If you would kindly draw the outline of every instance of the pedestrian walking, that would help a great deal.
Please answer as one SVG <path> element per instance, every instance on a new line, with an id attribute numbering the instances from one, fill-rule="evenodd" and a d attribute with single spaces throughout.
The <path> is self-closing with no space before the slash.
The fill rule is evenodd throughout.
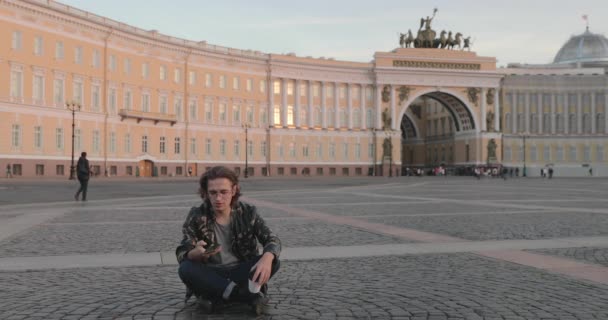
<path id="1" fill-rule="evenodd" d="M 77 177 L 80 183 L 80 186 L 74 197 L 76 201 L 79 201 L 79 197 L 82 192 L 82 201 L 86 201 L 88 185 L 89 177 L 90 179 L 91 172 L 88 160 L 86 158 L 87 154 L 86 152 L 82 152 L 80 157 L 77 163 Z"/>
<path id="2" fill-rule="evenodd" d="M 589 171 L 589 176 L 593 176 L 593 170 L 590 166 Z"/>
<path id="3" fill-rule="evenodd" d="M 10 162 L 8 165 L 7 163 L 6 172 L 6 178 L 9 179 L 7 178 L 12 178 L 12 168 Z"/>

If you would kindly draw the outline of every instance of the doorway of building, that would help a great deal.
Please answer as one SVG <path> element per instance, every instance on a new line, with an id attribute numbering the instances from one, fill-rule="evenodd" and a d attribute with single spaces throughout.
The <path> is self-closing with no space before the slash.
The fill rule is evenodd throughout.
<path id="1" fill-rule="evenodd" d="M 153 172 L 154 163 L 150 160 L 141 160 L 138 165 L 139 166 L 140 176 L 145 177 L 151 177 Z"/>

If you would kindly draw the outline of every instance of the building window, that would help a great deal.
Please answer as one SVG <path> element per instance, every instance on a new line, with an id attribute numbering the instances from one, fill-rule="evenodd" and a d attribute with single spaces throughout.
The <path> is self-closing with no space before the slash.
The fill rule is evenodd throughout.
<path id="1" fill-rule="evenodd" d="M 601 113 L 600 113 L 596 115 L 596 120 L 595 118 L 596 124 L 596 133 L 604 133 L 605 131 L 605 115 Z"/>
<path id="2" fill-rule="evenodd" d="M 587 162 L 591 162 L 591 150 L 590 146 L 584 146 L 583 153 L 583 161 L 589 163 Z"/>
<path id="3" fill-rule="evenodd" d="M 91 110 L 94 111 L 98 112 L 100 109 L 100 86 L 98 85 L 93 85 L 91 91 Z"/>
<path id="4" fill-rule="evenodd" d="M 64 174 L 64 165 L 56 165 L 56 175 L 63 176 Z"/>
<path id="5" fill-rule="evenodd" d="M 117 64 L 116 60 L 116 56 L 112 54 L 112 55 L 109 56 L 109 68 L 111 71 L 115 71 L 116 69 Z"/>
<path id="6" fill-rule="evenodd" d="M 212 87 L 213 83 L 213 80 L 212 75 L 213 74 L 207 73 L 205 75 L 205 87 L 208 88 Z"/>
<path id="7" fill-rule="evenodd" d="M 147 153 L 148 149 L 148 139 L 147 135 L 143 135 L 142 137 L 141 144 L 141 149 L 143 153 Z"/>
<path id="8" fill-rule="evenodd" d="M 56 106 L 63 106 L 64 102 L 64 80 L 62 79 L 54 79 L 54 101 Z"/>
<path id="9" fill-rule="evenodd" d="M 128 176 L 132 176 L 133 174 L 133 167 L 131 166 L 126 166 L 126 173 Z"/>
<path id="10" fill-rule="evenodd" d="M 573 114 L 573 113 L 569 115 L 568 121 L 568 127 L 569 133 L 577 133 L 577 119 L 576 114 Z"/>
<path id="11" fill-rule="evenodd" d="M 205 103 L 205 119 L 206 123 L 212 123 L 213 116 L 212 109 L 213 107 L 212 102 L 208 101 L 206 102 Z"/>
<path id="12" fill-rule="evenodd" d="M 543 160 L 546 162 L 552 161 L 550 151 L 550 146 L 546 145 L 543 148 Z"/>
<path id="13" fill-rule="evenodd" d="M 175 137 L 174 142 L 174 152 L 175 154 L 179 154 L 181 153 L 180 146 L 180 139 L 179 137 Z"/>
<path id="14" fill-rule="evenodd" d="M 294 87 L 294 83 L 291 81 L 287 81 L 287 95 L 291 96 L 292 94 L 293 96 Z"/>
<path id="15" fill-rule="evenodd" d="M 189 107 L 190 115 L 190 120 L 197 120 L 198 118 L 198 114 L 197 101 L 195 100 L 191 100 L 190 103 Z"/>
<path id="16" fill-rule="evenodd" d="M 361 147 L 360 143 L 356 143 L 355 146 L 355 158 L 358 160 L 360 160 L 361 156 Z"/>
<path id="17" fill-rule="evenodd" d="M 250 157 L 254 156 L 253 155 L 253 141 L 249 140 L 247 143 L 247 155 Z"/>
<path id="18" fill-rule="evenodd" d="M 273 83 L 273 91 L 275 95 L 280 95 L 281 93 L 281 81 L 277 80 L 276 79 Z"/>
<path id="19" fill-rule="evenodd" d="M 141 106 L 141 110 L 144 112 L 150 112 L 150 95 L 147 93 L 143 93 L 142 95 Z"/>
<path id="20" fill-rule="evenodd" d="M 239 140 L 235 140 L 234 143 L 234 153 L 235 157 L 239 157 L 240 155 L 240 142 Z"/>
<path id="21" fill-rule="evenodd" d="M 225 89 L 226 87 L 226 76 L 224 75 L 220 75 L 219 80 L 219 86 L 221 89 Z"/>
<path id="22" fill-rule="evenodd" d="M 42 149 L 42 140 L 43 142 L 42 135 L 42 127 L 40 126 L 35 126 L 34 129 L 34 148 L 38 150 Z"/>
<path id="23" fill-rule="evenodd" d="M 220 154 L 221 156 L 225 156 L 226 154 L 226 140 L 222 139 L 220 141 L 220 146 L 219 144 L 220 150 Z"/>
<path id="24" fill-rule="evenodd" d="M 36 164 L 35 167 L 36 175 L 39 176 L 44 176 L 44 165 L 42 164 Z"/>
<path id="25" fill-rule="evenodd" d="M 93 131 L 92 140 L 92 147 L 93 153 L 99 153 L 100 149 L 100 134 L 99 130 L 95 130 Z"/>
<path id="26" fill-rule="evenodd" d="M 562 146 L 557 146 L 556 149 L 556 160 L 559 161 L 563 161 L 564 159 L 564 151 Z"/>
<path id="27" fill-rule="evenodd" d="M 530 149 L 530 161 L 535 162 L 537 161 L 537 147 L 535 146 L 531 146 Z"/>
<path id="28" fill-rule="evenodd" d="M 275 104 L 274 111 L 274 124 L 276 125 L 280 125 L 281 123 L 281 110 L 280 106 L 276 105 Z"/>
<path id="29" fill-rule="evenodd" d="M 191 155 L 196 155 L 197 153 L 196 142 L 196 138 L 191 138 L 190 141 L 190 151 Z"/>
<path id="30" fill-rule="evenodd" d="M 21 129 L 20 125 L 16 124 L 13 124 L 12 126 L 11 137 L 11 146 L 14 148 L 20 148 L 21 146 Z"/>
<path id="31" fill-rule="evenodd" d="M 559 133 L 564 133 L 564 119 L 562 115 L 558 114 L 555 115 L 555 120 L 556 132 Z"/>
<path id="32" fill-rule="evenodd" d="M 355 128 L 359 128 L 361 125 L 360 110 L 359 108 L 355 108 L 353 112 L 353 125 Z"/>
<path id="33" fill-rule="evenodd" d="M 289 149 L 289 156 L 293 158 L 296 156 L 296 146 L 294 142 L 290 142 L 288 147 Z"/>
<path id="34" fill-rule="evenodd" d="M 143 79 L 148 79 L 149 75 L 149 65 L 146 61 L 146 63 L 142 63 L 142 73 L 141 75 Z"/>
<path id="35" fill-rule="evenodd" d="M 95 49 L 93 50 L 92 61 L 92 66 L 95 68 L 99 68 L 101 63 L 101 55 L 99 50 Z"/>
<path id="36" fill-rule="evenodd" d="M 129 133 L 127 133 L 124 137 L 124 152 L 126 153 L 130 153 L 131 151 L 131 137 Z"/>
<path id="37" fill-rule="evenodd" d="M 57 43 L 56 41 L 55 52 L 55 59 L 60 60 L 64 58 L 64 49 L 63 42 L 58 41 Z"/>
<path id="38" fill-rule="evenodd" d="M 343 159 L 346 160 L 349 158 L 349 152 L 348 143 L 343 143 Z"/>
<path id="39" fill-rule="evenodd" d="M 42 56 L 43 54 L 43 38 L 40 36 L 36 36 L 34 39 L 34 54 L 37 56 Z"/>
<path id="40" fill-rule="evenodd" d="M 252 106 L 248 106 L 246 109 L 246 120 L 249 124 L 253 124 L 254 118 L 254 107 Z"/>
<path id="41" fill-rule="evenodd" d="M 196 73 L 193 71 L 189 71 L 189 85 L 195 85 L 196 83 Z"/>
<path id="42" fill-rule="evenodd" d="M 22 46 L 22 35 L 21 31 L 13 31 L 12 36 L 12 41 L 11 48 L 16 51 L 21 50 Z"/>
<path id="43" fill-rule="evenodd" d="M 81 105 L 83 104 L 83 86 L 82 82 L 78 81 L 75 81 L 73 84 L 73 101 Z"/>
<path id="44" fill-rule="evenodd" d="M 308 115 L 307 113 L 307 109 L 305 106 L 301 106 L 300 109 L 299 117 L 301 125 L 307 126 L 308 122 L 307 119 Z"/>
<path id="45" fill-rule="evenodd" d="M 165 154 L 166 152 L 166 138 L 163 136 L 160 137 L 159 153 L 161 154 Z"/>
<path id="46" fill-rule="evenodd" d="M 159 109 L 161 114 L 167 114 L 168 104 L 168 100 L 166 96 L 161 96 L 160 98 Z"/>
<path id="47" fill-rule="evenodd" d="M 159 79 L 165 81 L 167 78 L 167 70 L 166 66 L 162 65 L 161 65 L 159 69 Z"/>
<path id="48" fill-rule="evenodd" d="M 64 146 L 63 129 L 64 128 L 56 128 L 56 149 L 59 150 L 63 150 Z"/>
<path id="49" fill-rule="evenodd" d="M 207 156 L 211 156 L 212 154 L 212 140 L 210 139 L 206 139 L 205 152 Z"/>
<path id="50" fill-rule="evenodd" d="M 233 90 L 239 90 L 240 88 L 240 78 L 236 76 L 234 77 L 233 78 Z"/>
<path id="51" fill-rule="evenodd" d="M 167 166 L 161 166 L 160 170 L 160 174 L 163 176 L 166 176 L 168 172 L 168 170 Z"/>
<path id="52" fill-rule="evenodd" d="M 241 109 L 240 105 L 233 105 L 233 111 L 232 109 L 233 117 L 233 124 L 239 124 L 240 122 L 240 109 Z"/>
<path id="53" fill-rule="evenodd" d="M 109 112 L 111 115 L 115 115 L 116 114 L 117 104 L 117 92 L 115 88 L 110 88 L 109 91 L 108 101 L 109 107 Z"/>
<path id="54" fill-rule="evenodd" d="M 335 159 L 335 143 L 331 142 L 330 144 L 329 142 L 329 149 L 328 153 L 330 158 L 333 159 Z"/>
<path id="55" fill-rule="evenodd" d="M 79 46 L 78 46 L 74 48 L 74 63 L 79 65 L 82 64 L 83 58 L 83 48 Z"/>
<path id="56" fill-rule="evenodd" d="M 260 93 L 265 93 L 266 91 L 267 84 L 265 80 L 261 80 L 260 83 L 259 90 L 260 88 Z"/>
<path id="57" fill-rule="evenodd" d="M 126 75 L 130 75 L 131 71 L 131 60 L 129 58 L 125 58 L 124 61 L 124 72 Z"/>
<path id="58" fill-rule="evenodd" d="M 317 143 L 316 156 L 318 160 L 322 160 L 323 156 L 323 146 L 321 142 Z"/>
<path id="59" fill-rule="evenodd" d="M 183 168 L 181 166 L 177 166 L 176 169 L 176 175 L 180 176 L 181 175 L 183 174 Z"/>
<path id="60" fill-rule="evenodd" d="M 247 92 L 251 92 L 253 87 L 253 80 L 251 79 L 247 79 L 246 82 L 246 90 Z"/>
<path id="61" fill-rule="evenodd" d="M 332 85 L 328 85 L 325 87 L 326 93 L 326 98 L 333 98 L 334 87 Z"/>
<path id="62" fill-rule="evenodd" d="M 340 108 L 339 114 L 340 118 L 340 127 L 346 127 L 347 125 L 347 113 L 345 108 Z"/>
<path id="63" fill-rule="evenodd" d="M 569 159 L 572 163 L 573 162 L 577 161 L 577 150 L 576 146 L 570 146 L 569 149 Z"/>
<path id="64" fill-rule="evenodd" d="M 294 124 L 294 110 L 293 106 L 289 105 L 287 107 L 287 125 L 293 126 Z"/>
<path id="65" fill-rule="evenodd" d="M 110 175 L 112 176 L 116 176 L 117 174 L 117 166 L 113 165 L 111 166 L 110 167 Z"/>
<path id="66" fill-rule="evenodd" d="M 315 83 L 313 86 L 313 97 L 315 98 L 319 97 L 320 93 L 320 88 L 319 84 Z"/>
<path id="67" fill-rule="evenodd" d="M 130 90 L 125 90 L 124 95 L 124 101 L 123 108 L 127 110 L 131 110 L 132 106 L 132 95 Z"/>
<path id="68" fill-rule="evenodd" d="M 74 132 L 74 147 L 76 151 L 78 151 L 82 150 L 82 132 L 80 128 L 76 128 Z"/>
<path id="69" fill-rule="evenodd" d="M 596 145 L 596 161 L 599 162 L 603 162 L 604 160 L 604 149 L 603 145 Z"/>
<path id="70" fill-rule="evenodd" d="M 227 108 L 226 103 L 220 103 L 219 106 L 219 118 L 220 122 L 224 123 L 226 120 L 226 116 Z"/>
<path id="71" fill-rule="evenodd" d="M 183 119 L 182 101 L 180 97 L 175 97 L 174 99 L 174 103 L 175 113 L 178 120 L 182 121 Z"/>
<path id="72" fill-rule="evenodd" d="M 110 131 L 109 142 L 109 152 L 111 153 L 115 153 L 116 151 L 116 134 L 113 130 L 111 133 Z"/>
<path id="73" fill-rule="evenodd" d="M 12 70 L 11 73 L 11 92 L 11 98 L 22 99 L 23 97 L 23 74 L 21 70 Z"/>
<path id="74" fill-rule="evenodd" d="M 180 83 L 181 81 L 181 69 L 177 68 L 174 71 L 174 82 L 176 83 Z"/>
<path id="75" fill-rule="evenodd" d="M 260 154 L 265 158 L 267 154 L 267 145 L 265 141 L 262 141 L 260 145 Z"/>
<path id="76" fill-rule="evenodd" d="M 33 84 L 33 99 L 35 104 L 43 104 L 44 102 L 44 77 L 41 75 L 36 75 L 38 74 L 34 75 Z"/>

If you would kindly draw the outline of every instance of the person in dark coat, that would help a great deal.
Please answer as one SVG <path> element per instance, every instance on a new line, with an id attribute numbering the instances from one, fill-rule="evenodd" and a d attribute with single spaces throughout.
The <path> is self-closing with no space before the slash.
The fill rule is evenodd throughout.
<path id="1" fill-rule="evenodd" d="M 89 162 L 86 158 L 87 154 L 86 152 L 82 152 L 80 157 L 77 163 L 76 172 L 77 170 L 77 177 L 80 183 L 80 186 L 78 190 L 75 195 L 75 200 L 78 201 L 81 193 L 82 193 L 82 201 L 86 201 L 87 191 L 88 187 L 88 183 L 90 176 L 91 171 L 90 170 Z"/>

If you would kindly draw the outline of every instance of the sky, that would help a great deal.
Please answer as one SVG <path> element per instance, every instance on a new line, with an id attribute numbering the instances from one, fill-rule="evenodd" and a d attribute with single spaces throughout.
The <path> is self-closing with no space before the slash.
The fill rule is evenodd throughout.
<path id="1" fill-rule="evenodd" d="M 267 53 L 294 53 L 299 56 L 330 57 L 338 60 L 370 62 L 377 51 L 388 52 L 398 47 L 399 32 L 407 32 L 409 28 L 416 34 L 421 18 L 432 15 L 434 7 L 438 10 L 431 27 L 438 33 L 442 30 L 460 32 L 466 37 L 471 36 L 472 48 L 479 56 L 497 57 L 499 67 L 511 63 L 539 64 L 552 62 L 559 49 L 573 35 L 585 32 L 586 23 L 582 16 L 587 14 L 590 32 L 608 35 L 608 0 L 436 0 L 432 1 L 382 0 L 306 0 L 302 1 L 252 0 L 59 0 L 59 2 L 146 30 L 157 30 L 163 34 L 194 41 L 206 41 L 210 44 L 246 50 L 250 49 Z"/>

